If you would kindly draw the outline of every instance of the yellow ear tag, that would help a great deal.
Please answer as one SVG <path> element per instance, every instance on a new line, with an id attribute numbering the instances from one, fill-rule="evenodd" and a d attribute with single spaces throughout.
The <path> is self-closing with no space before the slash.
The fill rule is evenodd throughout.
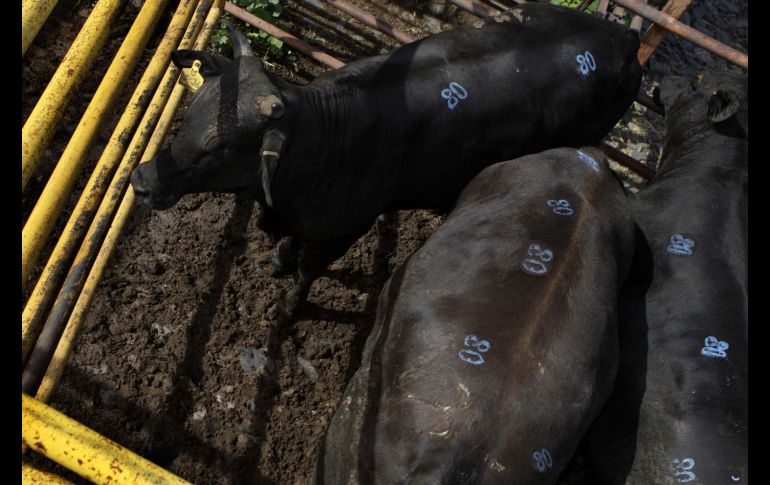
<path id="1" fill-rule="evenodd" d="M 188 88 L 193 93 L 201 87 L 204 81 L 202 76 L 199 72 L 201 64 L 200 60 L 195 60 L 191 68 L 183 68 L 179 83 Z"/>

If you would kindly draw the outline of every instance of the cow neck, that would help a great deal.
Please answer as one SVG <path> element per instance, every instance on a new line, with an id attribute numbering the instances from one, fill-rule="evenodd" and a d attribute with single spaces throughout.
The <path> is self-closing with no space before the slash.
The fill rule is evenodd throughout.
<path id="1" fill-rule="evenodd" d="M 301 145 L 302 155 L 319 162 L 339 160 L 344 149 L 347 145 L 348 132 L 350 125 L 349 95 L 346 88 L 328 84 L 302 86 L 284 93 L 288 103 L 287 110 L 291 112 L 291 130 L 294 137 L 301 136 L 302 141 Z M 293 152 L 296 154 L 297 144 L 292 144 Z"/>
<path id="2" fill-rule="evenodd" d="M 660 166 L 656 180 L 658 180 L 682 173 L 684 177 L 692 177 L 696 172 L 707 171 L 716 171 L 723 173 L 733 170 L 747 170 L 747 141 L 742 139 L 720 135 L 712 129 L 691 133 L 690 138 L 678 137 L 667 137 L 664 146 Z"/>
<path id="3" fill-rule="evenodd" d="M 270 220 L 275 221 L 274 228 L 287 234 L 302 235 L 303 219 L 318 208 L 319 204 L 327 195 L 328 186 L 334 179 L 330 174 L 338 173 L 337 168 L 344 162 L 347 144 L 345 140 L 346 126 L 348 118 L 346 104 L 341 93 L 330 86 L 292 86 L 281 90 L 287 114 L 271 126 L 280 130 L 286 137 L 285 147 L 278 163 L 272 185 L 273 207 L 268 209 Z"/>

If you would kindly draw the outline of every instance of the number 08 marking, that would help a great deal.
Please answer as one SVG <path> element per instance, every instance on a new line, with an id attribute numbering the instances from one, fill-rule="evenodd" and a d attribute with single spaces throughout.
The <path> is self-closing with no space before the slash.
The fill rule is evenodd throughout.
<path id="1" fill-rule="evenodd" d="M 548 200 L 547 205 L 554 207 L 553 212 L 559 215 L 569 216 L 573 214 L 573 211 L 568 201 L 564 199 L 558 200 Z"/>
<path id="2" fill-rule="evenodd" d="M 677 482 L 682 483 L 686 483 L 696 479 L 696 475 L 691 471 L 695 465 L 695 461 L 691 458 L 686 458 L 682 460 L 674 459 L 671 463 L 671 470 L 675 472 L 674 476 Z"/>
<path id="3" fill-rule="evenodd" d="M 464 340 L 464 346 L 474 348 L 477 350 L 464 349 L 460 350 L 458 354 L 460 359 L 472 365 L 480 365 L 484 363 L 484 359 L 481 353 L 487 352 L 491 347 L 490 343 L 486 340 L 480 340 L 474 335 L 468 335 Z"/>
<path id="4" fill-rule="evenodd" d="M 524 260 L 521 265 L 521 266 L 527 273 L 538 276 L 547 273 L 548 269 L 548 264 L 553 258 L 553 252 L 547 249 L 543 249 L 537 244 L 530 244 L 528 251 L 528 255 L 534 257 Z"/>
<path id="5" fill-rule="evenodd" d="M 458 100 L 463 100 L 468 97 L 468 93 L 466 89 L 457 82 L 450 82 L 449 88 L 441 91 L 441 97 L 447 100 L 447 103 L 450 110 L 454 109 L 460 101 Z"/>

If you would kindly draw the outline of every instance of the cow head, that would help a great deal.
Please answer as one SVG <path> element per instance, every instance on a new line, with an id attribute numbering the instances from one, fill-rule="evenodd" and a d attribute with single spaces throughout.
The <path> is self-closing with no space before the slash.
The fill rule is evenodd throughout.
<path id="1" fill-rule="evenodd" d="M 748 139 L 748 85 L 747 76 L 706 71 L 690 79 L 676 76 L 667 77 L 654 92 L 654 97 L 665 108 L 666 116 L 667 140 L 672 139 L 676 144 L 690 140 L 695 135 L 714 129 L 721 133 Z"/>
<path id="2" fill-rule="evenodd" d="M 254 55 L 246 38 L 231 26 L 229 26 L 234 55 L 234 60 L 200 51 L 180 50 L 171 55 L 174 64 L 180 68 L 189 67 L 197 60 L 201 63 L 199 71 L 205 80 L 192 99 L 183 122 L 174 141 L 153 159 L 139 165 L 132 174 L 131 183 L 137 196 L 146 200 L 152 208 L 162 210 L 173 206 L 183 195 L 201 192 L 251 192 L 271 206 L 270 183 L 286 139 L 278 125 L 285 111 L 284 101 L 281 93 L 264 71 L 260 60 Z"/>

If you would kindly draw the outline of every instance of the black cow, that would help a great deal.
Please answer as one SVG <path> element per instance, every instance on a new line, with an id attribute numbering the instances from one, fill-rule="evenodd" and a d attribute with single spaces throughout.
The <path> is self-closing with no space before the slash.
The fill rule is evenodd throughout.
<path id="1" fill-rule="evenodd" d="M 184 122 L 170 148 L 136 169 L 130 178 L 135 192 L 157 209 L 169 208 L 184 194 L 209 191 L 250 193 L 265 207 L 262 227 L 276 237 L 290 235 L 302 241 L 298 287 L 287 295 L 285 310 L 290 313 L 306 296 L 312 281 L 370 227 L 379 214 L 400 209 L 421 208 L 448 209 L 470 178 L 492 163 L 558 146 L 578 146 L 596 143 L 609 131 L 636 97 L 642 71 L 637 59 L 638 33 L 574 10 L 546 4 L 524 4 L 503 15 L 410 43 L 386 55 L 364 59 L 324 74 L 305 87 L 292 86 L 264 72 L 245 39 L 233 29 L 235 60 L 197 51 L 177 51 L 173 59 L 178 66 L 189 66 L 198 58 L 205 81 L 192 100 Z"/>
<path id="2" fill-rule="evenodd" d="M 412 257 L 396 271 L 381 292 L 375 326 L 365 346 L 361 366 L 352 379 L 331 422 L 316 471 L 315 482 L 331 484 L 461 484 L 496 483 L 505 484 L 554 483 L 611 391 L 618 363 L 617 294 L 633 257 L 634 224 L 622 189 L 599 150 L 560 148 L 487 167 L 470 182 L 445 222 Z"/>
<path id="3" fill-rule="evenodd" d="M 706 72 L 692 79 L 670 78 L 661 83 L 660 98 L 666 110 L 666 135 L 660 170 L 649 187 L 635 195 L 632 208 L 639 227 L 636 260 L 621 300 L 621 361 L 616 390 L 586 439 L 585 450 L 596 484 L 748 483 L 747 296 L 748 96 L 746 78 Z"/>

